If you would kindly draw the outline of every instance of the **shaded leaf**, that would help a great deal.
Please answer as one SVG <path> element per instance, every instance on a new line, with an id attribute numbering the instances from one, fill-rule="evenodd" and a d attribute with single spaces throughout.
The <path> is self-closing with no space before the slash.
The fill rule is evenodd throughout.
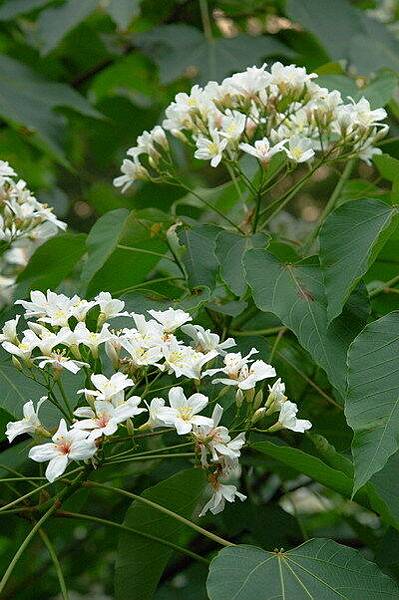
<path id="1" fill-rule="evenodd" d="M 362 291 L 357 291 L 346 305 L 343 314 L 329 326 L 327 314 L 327 301 L 324 293 L 323 274 L 316 256 L 296 263 L 281 262 L 267 250 L 248 250 L 244 258 L 247 281 L 251 288 L 255 303 L 260 310 L 273 313 L 280 318 L 283 323 L 296 334 L 300 343 L 311 355 L 316 363 L 325 370 L 331 383 L 343 394 L 345 387 L 345 368 L 347 348 L 364 324 L 368 314 L 368 305 Z"/>
<path id="2" fill-rule="evenodd" d="M 21 15 L 24 15 L 35 10 L 43 7 L 50 3 L 51 0 L 9 0 L 0 5 L 0 21 L 6 21 L 11 20 Z"/>
<path id="3" fill-rule="evenodd" d="M 183 258 L 188 275 L 189 281 L 189 286 L 194 287 L 204 285 L 211 289 L 215 287 L 218 267 L 218 262 L 215 255 L 216 239 L 221 229 L 213 225 L 206 224 L 192 227 L 181 227 L 178 231 L 178 237 L 181 244 L 185 246 L 186 252 Z"/>
<path id="4" fill-rule="evenodd" d="M 350 346 L 348 354 L 348 387 L 345 406 L 345 412 L 348 423 L 354 431 L 352 446 L 355 469 L 354 493 L 385 465 L 389 457 L 398 450 L 399 438 L 399 372 L 395 366 L 399 349 L 399 311 L 395 311 L 367 325 Z"/>
<path id="5" fill-rule="evenodd" d="M 372 199 L 348 202 L 331 213 L 323 225 L 320 235 L 320 260 L 324 271 L 325 291 L 328 301 L 327 313 L 329 321 L 337 317 L 341 312 L 349 296 L 376 258 L 379 252 L 398 224 L 398 210 L 378 200 Z"/>
<path id="6" fill-rule="evenodd" d="M 161 544 L 138 535 L 121 532 L 119 540 L 115 579 L 115 600 L 148 600 L 152 599 L 162 573 L 174 550 Z M 189 469 L 176 474 L 144 492 L 143 496 L 191 520 L 195 508 L 203 492 L 205 484 L 205 475 L 200 469 Z M 125 525 L 170 541 L 177 543 L 181 534 L 187 527 L 171 517 L 155 509 L 138 502 L 134 502 L 128 510 L 124 521 Z"/>

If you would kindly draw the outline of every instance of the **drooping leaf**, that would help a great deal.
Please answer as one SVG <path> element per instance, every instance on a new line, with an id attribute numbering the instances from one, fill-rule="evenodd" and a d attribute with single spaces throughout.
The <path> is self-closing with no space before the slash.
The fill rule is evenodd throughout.
<path id="1" fill-rule="evenodd" d="M 376 565 L 366 560 L 360 552 L 327 539 L 314 539 L 286 552 L 282 551 L 268 552 L 254 546 L 235 546 L 222 549 L 211 563 L 207 586 L 210 600 L 260 600 L 277 600 L 308 600 L 312 598 L 319 600 L 334 600 L 338 598 L 345 600 L 382 600 L 398 598 L 399 588 L 396 583 L 380 571 Z"/>
<path id="2" fill-rule="evenodd" d="M 56 47 L 69 31 L 73 29 L 78 25 L 89 15 L 94 11 L 100 0 L 86 0 L 83 2 L 80 0 L 67 0 L 64 4 L 46 9 L 41 13 L 37 22 L 38 30 L 38 36 L 41 42 L 41 52 L 45 55 L 52 51 Z"/>
<path id="3" fill-rule="evenodd" d="M 222 38 L 217 38 L 210 43 L 201 31 L 191 26 L 184 24 L 172 24 L 159 27 L 143 34 L 138 37 L 138 43 L 149 56 L 158 64 L 160 71 L 160 78 L 163 83 L 168 83 L 187 73 L 200 74 L 203 81 L 211 79 L 219 81 L 233 72 L 243 70 L 249 65 L 262 61 L 266 56 L 275 55 L 290 55 L 291 51 L 279 41 L 271 36 L 262 36 L 254 37 L 242 34 L 230 39 Z"/>
<path id="4" fill-rule="evenodd" d="M 217 226 L 207 224 L 205 225 L 197 225 L 193 227 L 181 227 L 178 231 L 179 242 L 185 247 L 186 252 L 183 258 L 189 279 L 189 286 L 194 287 L 204 285 L 212 289 L 215 287 L 218 264 L 215 254 L 216 243 L 216 239 L 221 230 Z"/>
<path id="5" fill-rule="evenodd" d="M 372 199 L 362 199 L 346 203 L 330 214 L 323 225 L 320 235 L 320 260 L 324 272 L 325 290 L 328 301 L 327 313 L 329 321 L 337 317 L 341 312 L 350 294 L 365 274 L 383 246 L 398 224 L 398 209 L 378 200 Z"/>
<path id="6" fill-rule="evenodd" d="M 36 136 L 54 153 L 56 157 L 65 162 L 63 153 L 64 127 L 64 118 L 53 110 L 59 107 L 67 107 L 86 115 L 97 118 L 101 116 L 85 99 L 72 88 L 62 83 L 48 81 L 36 73 L 29 67 L 4 54 L 0 58 L 0 84 L 2 91 L 0 97 L 0 116 L 11 125 L 26 128 L 25 136 Z"/>
<path id="7" fill-rule="evenodd" d="M 130 211 L 124 209 L 119 209 L 107 213 L 94 225 L 87 239 L 88 258 L 81 279 L 82 285 L 90 297 L 102 290 L 107 290 L 117 295 L 127 292 L 132 286 L 143 281 L 166 252 L 168 248 L 163 238 L 163 232 L 170 222 L 168 216 L 156 210 Z"/>
<path id="8" fill-rule="evenodd" d="M 255 303 L 260 310 L 274 313 L 290 329 L 296 334 L 300 343 L 311 355 L 316 363 L 320 365 L 326 372 L 332 384 L 342 395 L 345 389 L 345 365 L 348 346 L 363 326 L 368 316 L 368 305 L 361 290 L 354 293 L 345 307 L 343 314 L 329 326 L 327 314 L 327 302 L 324 292 L 323 273 L 316 257 L 293 263 L 282 262 L 266 250 L 253 249 L 248 251 L 244 258 L 247 281 L 251 289 Z"/>
<path id="9" fill-rule="evenodd" d="M 85 243 L 86 239 L 86 234 L 79 234 L 65 233 L 52 238 L 39 247 L 32 256 L 27 266 L 19 275 L 17 281 L 18 285 L 17 292 L 18 297 L 24 296 L 32 289 L 45 291 L 48 289 L 55 289 L 72 271 L 86 251 Z"/>
<path id="10" fill-rule="evenodd" d="M 345 412 L 348 423 L 354 431 L 352 446 L 355 470 L 354 492 L 366 483 L 372 476 L 383 468 L 389 457 L 397 451 L 399 446 L 399 377 L 395 362 L 399 348 L 399 312 L 395 311 L 367 325 L 350 346 L 348 354 L 348 387 L 345 405 Z"/>
<path id="11" fill-rule="evenodd" d="M 267 234 L 259 233 L 249 236 L 245 236 L 227 231 L 222 231 L 218 236 L 216 242 L 216 253 L 220 266 L 220 273 L 223 280 L 237 296 L 241 296 L 245 292 L 246 286 L 244 267 L 242 263 L 243 256 L 246 250 L 252 248 L 265 248 L 270 238 Z"/>
<path id="12" fill-rule="evenodd" d="M 169 547 L 135 534 L 122 532 L 119 539 L 115 578 L 115 600 L 148 600 L 152 599 L 162 573 L 173 552 Z M 195 508 L 203 492 L 205 483 L 204 473 L 198 469 L 189 469 L 176 474 L 144 492 L 143 496 L 191 520 Z M 175 519 L 155 509 L 135 501 L 128 510 L 123 524 L 174 543 L 178 543 L 181 532 L 188 528 Z"/>

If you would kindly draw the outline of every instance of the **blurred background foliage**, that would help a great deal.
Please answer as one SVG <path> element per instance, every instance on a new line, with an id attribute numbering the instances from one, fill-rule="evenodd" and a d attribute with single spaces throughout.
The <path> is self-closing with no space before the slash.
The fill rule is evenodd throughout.
<path id="1" fill-rule="evenodd" d="M 398 175 L 399 143 L 397 78 L 399 71 L 399 8 L 396 0 L 198 0 L 4 0 L 0 4 L 0 158 L 8 160 L 42 201 L 48 201 L 76 234 L 53 246 L 48 242 L 45 256 L 37 252 L 33 266 L 21 279 L 18 296 L 42 282 L 44 287 L 53 285 L 51 266 L 56 263 L 55 285 L 68 275 L 84 252 L 85 235 L 100 216 L 115 209 L 153 208 L 197 218 L 203 211 L 180 189 L 140 183 L 123 196 L 111 185 L 124 156 L 142 130 L 161 122 L 164 109 L 178 91 L 188 91 L 193 84 L 222 78 L 249 65 L 279 60 L 304 66 L 317 72 L 324 84 L 354 98 L 365 94 L 375 106 L 385 105 L 389 113 L 391 132 L 382 149 L 393 157 L 392 165 L 384 160 L 381 170 L 362 164 L 343 191 L 342 202 L 372 193 L 382 196 Z M 353 547 L 368 547 L 367 554 L 391 574 L 399 576 L 399 535 L 394 529 L 378 529 L 377 516 L 342 499 L 336 492 L 323 488 L 323 493 L 282 454 L 275 457 L 252 455 L 243 469 L 251 504 L 233 506 L 208 522 L 242 541 L 270 548 L 299 544 L 307 535 L 331 537 Z M 48 532 L 56 546 L 75 597 L 96 600 L 112 597 L 116 538 L 101 528 L 61 521 L 62 526 L 52 523 Z M 340 412 L 333 412 L 326 421 L 324 407 L 312 400 L 328 384 L 325 376 L 299 346 L 283 338 L 275 357 L 276 369 L 288 383 L 289 397 L 309 407 L 317 432 L 324 435 L 341 451 L 348 451 L 352 434 Z M 318 217 L 338 178 L 331 167 L 322 167 L 290 206 L 290 213 L 282 213 L 272 226 L 290 240 L 301 236 Z M 27 600 L 56 598 L 58 582 L 39 538 L 17 566 L 13 585 L 2 600 Z M 204 569 L 176 555 L 164 573 L 156 600 L 206 600 Z M 177 155 L 184 180 L 190 188 L 216 187 L 218 207 L 228 209 L 231 186 L 222 170 L 214 170 L 190 158 L 180 149 Z M 129 465 L 122 482 L 130 482 L 137 493 L 176 472 L 186 464 L 155 464 L 151 461 L 140 466 Z M 142 231 L 125 209 L 103 222 L 102 254 L 108 231 L 109 255 L 114 251 L 111 236 L 128 235 L 144 242 L 149 230 Z M 19 540 L 26 536 L 27 526 L 22 520 L 2 519 L 0 543 L 0 567 L 3 572 Z M 393 235 L 367 277 L 384 281 L 398 273 L 398 234 Z M 103 287 L 119 293 L 113 287 L 128 269 L 135 284 L 134 264 L 128 263 L 122 268 L 119 254 L 114 261 L 120 271 L 108 286 L 100 264 L 93 273 L 83 271 L 82 280 L 90 283 L 90 294 Z M 121 521 L 129 503 L 99 496 L 95 497 L 97 514 Z M 388 503 L 392 495 L 392 469 L 375 483 Z M 380 315 L 397 307 L 395 295 L 374 299 Z M 15 466 L 15 448 L 2 453 L 2 464 Z M 142 261 L 137 278 L 139 283 L 153 266 Z M 150 213 L 147 224 L 150 229 L 163 219 Z M 264 338 L 247 342 L 270 351 Z M 308 439 L 301 447 L 304 452 L 315 453 Z M 71 509 L 86 501 L 83 491 Z M 263 327 L 279 324 L 276 320 L 262 323 Z M 15 390 L 23 385 L 15 378 Z M 8 472 L 0 467 L 1 477 Z"/>

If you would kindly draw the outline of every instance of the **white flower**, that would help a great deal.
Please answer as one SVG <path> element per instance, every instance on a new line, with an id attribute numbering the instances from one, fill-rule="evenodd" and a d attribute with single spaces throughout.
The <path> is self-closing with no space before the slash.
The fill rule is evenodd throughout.
<path id="1" fill-rule="evenodd" d="M 113 338 L 113 334 L 109 330 L 109 324 L 104 324 L 102 328 L 99 332 L 93 332 L 88 329 L 84 323 L 81 322 L 76 325 L 76 327 L 74 331 L 74 335 L 78 344 L 82 344 L 88 347 L 91 351 L 94 357 L 97 357 L 98 353 L 98 349 L 99 345 L 108 341 Z"/>
<path id="2" fill-rule="evenodd" d="M 111 318 L 128 315 L 128 313 L 123 311 L 125 304 L 124 302 L 118 299 L 113 299 L 109 292 L 100 292 L 95 298 L 96 303 L 99 305 L 101 314 L 104 320 Z"/>
<path id="3" fill-rule="evenodd" d="M 123 189 L 120 191 L 124 192 L 137 180 L 144 180 L 149 179 L 149 174 L 146 168 L 141 165 L 137 160 L 133 161 L 128 159 L 124 159 L 121 168 L 123 175 L 118 177 L 114 178 L 113 183 L 115 187 L 120 187 Z"/>
<path id="4" fill-rule="evenodd" d="M 236 498 L 242 501 L 246 500 L 246 496 L 237 490 L 236 486 L 223 484 L 218 481 L 212 482 L 213 493 L 210 499 L 203 508 L 199 516 L 204 516 L 208 510 L 214 515 L 218 514 L 224 510 L 226 501 L 230 503 L 234 502 Z"/>
<path id="5" fill-rule="evenodd" d="M 31 301 L 18 300 L 15 304 L 21 304 L 25 309 L 26 313 L 26 317 L 34 317 L 43 322 L 48 323 L 53 326 L 67 327 L 69 318 L 74 315 L 76 308 L 82 301 L 77 295 L 69 298 L 63 294 L 57 294 L 48 289 L 46 295 L 40 291 L 32 291 L 30 295 Z"/>
<path id="6" fill-rule="evenodd" d="M 196 393 L 188 398 L 186 398 L 182 387 L 175 387 L 170 390 L 168 395 L 169 399 L 170 407 L 159 408 L 158 413 L 158 419 L 162 420 L 167 425 L 175 427 L 178 434 L 183 435 L 189 433 L 192 429 L 194 425 L 212 425 L 212 419 L 202 416 L 198 414 L 208 405 L 208 398 L 202 394 Z"/>
<path id="7" fill-rule="evenodd" d="M 285 396 L 285 384 L 281 381 L 280 377 L 272 386 L 268 385 L 269 393 L 265 406 L 268 410 L 267 409 L 267 414 L 271 414 L 280 411 L 282 405 L 287 401 L 287 396 Z"/>
<path id="8" fill-rule="evenodd" d="M 286 66 L 279 62 L 275 62 L 271 68 L 271 83 L 278 86 L 283 94 L 291 90 L 300 91 L 306 83 L 310 82 L 314 78 L 318 78 L 316 73 L 307 74 L 306 69 L 302 67 L 298 67 L 293 64 Z"/>
<path id="9" fill-rule="evenodd" d="M 183 324 L 187 322 L 192 320 L 192 317 L 186 312 L 181 309 L 176 309 L 170 308 L 164 311 L 149 310 L 148 313 L 162 325 L 164 333 L 172 333 Z"/>
<path id="10" fill-rule="evenodd" d="M 166 363 L 158 366 L 162 370 L 166 369 L 169 374 L 174 372 L 177 378 L 183 376 L 198 380 L 201 378 L 201 373 L 203 366 L 217 355 L 217 351 L 211 351 L 206 354 L 201 352 L 197 352 L 191 347 L 181 345 L 177 340 L 173 339 L 162 347 L 162 353 Z"/>
<path id="11" fill-rule="evenodd" d="M 235 142 L 240 138 L 245 128 L 246 124 L 246 115 L 236 110 L 227 109 L 221 120 L 221 126 L 220 135 L 230 141 Z"/>
<path id="12" fill-rule="evenodd" d="M 155 365 L 162 359 L 162 355 L 161 346 L 156 346 L 148 348 L 145 347 L 138 341 L 121 338 L 120 342 L 122 346 L 128 353 L 130 362 L 136 367 Z"/>
<path id="13" fill-rule="evenodd" d="M 0 335 L 0 343 L 7 341 L 17 345 L 18 341 L 17 328 L 20 317 L 18 314 L 14 319 L 6 321 L 3 327 L 2 332 Z M 2 162 L 0 161 L 0 167 Z"/>
<path id="14" fill-rule="evenodd" d="M 240 149 L 249 154 L 255 157 L 263 164 L 267 164 L 274 155 L 279 152 L 285 150 L 285 145 L 288 140 L 283 140 L 279 142 L 272 147 L 270 146 L 270 142 L 266 137 L 261 140 L 256 140 L 253 146 L 247 143 L 243 143 L 239 145 Z"/>
<path id="15" fill-rule="evenodd" d="M 12 169 L 7 161 L 0 160 L 0 185 L 3 186 L 5 182 L 9 182 L 10 181 L 12 177 L 16 177 L 17 176 L 16 172 Z"/>
<path id="16" fill-rule="evenodd" d="M 25 362 L 30 360 L 33 351 L 35 346 L 30 337 L 26 337 L 26 332 L 24 336 L 20 342 L 17 341 L 15 344 L 5 340 L 2 344 L 3 349 L 9 353 L 21 359 Z"/>
<path id="17" fill-rule="evenodd" d="M 157 428 L 165 426 L 165 422 L 159 418 L 160 411 L 165 407 L 165 400 L 161 398 L 153 398 L 149 405 L 145 400 L 145 403 L 147 406 L 149 414 L 149 419 L 145 425 L 151 428 Z"/>
<path id="18" fill-rule="evenodd" d="M 221 417 L 224 409 L 217 403 L 211 417 L 212 424 L 196 426 L 193 429 L 193 434 L 197 445 L 201 452 L 201 462 L 204 467 L 209 466 L 207 462 L 207 453 L 210 452 L 214 463 L 222 457 L 229 457 L 232 461 L 239 458 L 241 449 L 245 442 L 245 434 L 241 433 L 232 440 L 230 436 L 227 428 L 219 425 Z"/>
<path id="19" fill-rule="evenodd" d="M 217 378 L 212 381 L 213 384 L 221 383 L 230 386 L 236 386 L 241 390 L 248 390 L 254 388 L 257 382 L 276 375 L 275 369 L 260 359 L 254 362 L 248 360 L 257 350 L 252 348 L 248 355 L 244 357 L 239 353 L 228 353 L 224 358 L 224 367 L 220 368 L 207 370 L 203 374 L 204 376 L 213 375 L 220 372 L 226 374 L 228 378 Z M 247 365 L 252 362 L 250 367 Z"/>
<path id="20" fill-rule="evenodd" d="M 147 348 L 161 345 L 164 341 L 164 328 L 158 320 L 151 319 L 150 321 L 146 321 L 144 315 L 134 313 L 130 313 L 135 322 L 137 329 L 123 329 L 123 338 L 138 343 Z M 158 315 L 163 315 L 164 311 L 156 311 Z"/>
<path id="21" fill-rule="evenodd" d="M 193 341 L 193 347 L 198 352 L 206 353 L 211 351 L 215 351 L 221 355 L 226 355 L 226 350 L 236 345 L 234 338 L 227 338 L 224 342 L 220 342 L 220 338 L 218 334 L 212 333 L 209 329 L 205 330 L 202 326 L 198 325 L 187 324 L 182 326 L 182 331 L 190 337 Z"/>
<path id="22" fill-rule="evenodd" d="M 116 432 L 119 424 L 145 411 L 145 408 L 139 408 L 138 406 L 142 399 L 136 395 L 121 404 L 115 407 L 109 401 L 97 400 L 94 403 L 94 411 L 89 407 L 80 407 L 73 412 L 75 416 L 84 418 L 84 420 L 75 422 L 73 426 L 74 429 L 90 430 L 88 440 L 94 440 L 102 436 L 109 436 Z"/>
<path id="23" fill-rule="evenodd" d="M 314 157 L 315 153 L 312 147 L 312 142 L 310 139 L 299 136 L 293 136 L 289 138 L 288 144 L 288 148 L 284 148 L 286 153 L 289 158 L 297 163 L 302 163 L 308 161 Z"/>
<path id="24" fill-rule="evenodd" d="M 280 429 L 289 429 L 295 432 L 303 433 L 307 430 L 309 430 L 312 426 L 311 422 L 307 420 L 297 419 L 296 415 L 298 411 L 298 408 L 296 404 L 287 400 L 283 404 L 280 410 L 278 421 L 275 425 L 270 428 L 269 427 L 269 431 L 277 431 Z"/>
<path id="25" fill-rule="evenodd" d="M 50 365 L 57 371 L 65 369 L 75 374 L 83 367 L 89 367 L 90 365 L 84 362 L 69 358 L 64 351 L 55 351 L 46 356 L 39 356 L 34 359 L 42 361 L 38 363 L 39 368 L 43 369 L 46 365 Z"/>
<path id="26" fill-rule="evenodd" d="M 255 66 L 246 68 L 246 71 L 240 73 L 236 73 L 222 82 L 222 86 L 225 88 L 231 88 L 236 92 L 244 96 L 253 97 L 267 86 L 270 81 L 270 74 L 265 71 L 267 65 L 264 63 L 261 68 Z"/>
<path id="27" fill-rule="evenodd" d="M 38 416 L 39 409 L 45 400 L 47 400 L 47 396 L 43 396 L 39 401 L 36 408 L 31 400 L 27 402 L 23 405 L 23 419 L 15 422 L 8 422 L 6 429 L 6 435 L 10 443 L 18 436 L 24 434 L 34 434 L 39 431 L 45 431 Z"/>
<path id="28" fill-rule="evenodd" d="M 51 482 L 58 478 L 64 472 L 70 461 L 75 460 L 87 460 L 93 456 L 97 449 L 95 443 L 87 439 L 87 433 L 76 429 L 72 429 L 68 431 L 64 419 L 62 419 L 57 430 L 52 439 L 54 443 L 48 443 L 36 446 L 30 449 L 28 457 L 37 462 L 45 462 L 49 461 L 45 474 L 46 478 Z"/>
<path id="29" fill-rule="evenodd" d="M 134 385 L 134 382 L 125 374 L 117 372 L 109 379 L 102 374 L 93 374 L 90 379 L 97 390 L 84 389 L 78 391 L 79 394 L 83 393 L 88 397 L 94 397 L 98 400 L 111 402 L 114 406 L 118 406 L 124 402 L 125 389 Z"/>
<path id="30" fill-rule="evenodd" d="M 378 122 L 386 118 L 387 114 L 384 108 L 374 109 L 376 110 L 371 110 L 370 103 L 366 98 L 362 97 L 357 103 L 351 98 L 348 99 L 352 102 L 352 106 L 348 106 L 353 123 L 357 124 L 363 127 L 368 128 L 378 125 L 383 125 Z"/>
<path id="31" fill-rule="evenodd" d="M 210 139 L 201 135 L 197 138 L 196 143 L 197 149 L 194 154 L 195 158 L 203 160 L 210 160 L 211 167 L 217 167 L 220 163 L 223 157 L 223 153 L 228 143 L 228 139 L 220 137 L 220 132 L 214 129 L 210 131 Z"/>

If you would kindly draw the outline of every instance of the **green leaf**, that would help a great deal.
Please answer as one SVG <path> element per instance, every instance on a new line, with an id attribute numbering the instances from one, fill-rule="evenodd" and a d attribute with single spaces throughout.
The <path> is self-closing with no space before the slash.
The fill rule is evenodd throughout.
<path id="1" fill-rule="evenodd" d="M 100 0 L 85 0 L 83 3 L 82 0 L 68 0 L 60 6 L 48 8 L 41 13 L 37 22 L 38 33 L 41 49 L 41 53 L 45 55 L 52 51 L 61 41 L 65 36 L 68 33 L 83 21 L 89 15 L 94 11 Z"/>
<path id="2" fill-rule="evenodd" d="M 322 76 L 317 79 L 318 84 L 331 90 L 336 90 L 340 91 L 344 99 L 350 97 L 357 101 L 364 97 L 369 101 L 372 108 L 378 108 L 387 105 L 394 95 L 398 84 L 398 77 L 395 73 L 387 72 L 382 72 L 366 86 L 359 88 L 355 80 L 345 75 L 339 74 L 326 75 Z"/>
<path id="3" fill-rule="evenodd" d="M 86 238 L 86 234 L 80 234 L 64 233 L 50 239 L 39 247 L 32 256 L 28 264 L 18 277 L 17 282 L 18 283 L 17 294 L 19 297 L 27 295 L 32 289 L 45 291 L 48 289 L 55 289 L 72 271 L 84 254 L 86 250 L 85 244 Z"/>
<path id="4" fill-rule="evenodd" d="M 1 88 L 0 103 L 0 114 L 3 119 L 14 126 L 23 125 L 26 129 L 25 136 L 33 136 L 31 141 L 35 141 L 35 134 L 59 160 L 65 163 L 63 148 L 65 119 L 53 110 L 59 107 L 67 107 L 88 116 L 97 118 L 101 116 L 85 99 L 72 88 L 62 83 L 48 81 L 27 66 L 3 54 L 0 58 L 0 84 Z"/>
<path id="5" fill-rule="evenodd" d="M 398 369 L 394 367 L 399 348 L 399 312 L 395 311 L 366 326 L 350 346 L 348 354 L 348 387 L 345 405 L 345 412 L 348 424 L 354 431 L 352 446 L 355 470 L 354 492 L 367 482 L 373 475 L 382 469 L 389 457 L 397 451 L 399 444 L 399 382 Z"/>
<path id="6" fill-rule="evenodd" d="M 352 486 L 352 478 L 345 473 L 340 469 L 330 466 L 317 457 L 304 452 L 297 448 L 282 445 L 267 441 L 252 443 L 250 447 L 277 460 L 299 472 L 304 474 L 318 482 L 348 498 L 351 498 Z"/>
<path id="7" fill-rule="evenodd" d="M 158 64 L 162 83 L 170 83 L 186 73 L 200 73 L 202 82 L 211 79 L 219 81 L 233 72 L 243 70 L 249 65 L 259 62 L 267 56 L 274 55 L 289 55 L 293 52 L 272 36 L 263 36 L 253 37 L 243 34 L 230 39 L 222 38 L 217 38 L 210 43 L 201 31 L 191 26 L 184 24 L 172 24 L 159 27 L 138 36 L 138 43 L 147 55 Z"/>
<path id="8" fill-rule="evenodd" d="M 373 161 L 382 177 L 387 180 L 393 182 L 397 180 L 399 176 L 399 160 L 387 154 L 380 154 L 373 157 Z"/>
<path id="9" fill-rule="evenodd" d="M 345 369 L 347 348 L 364 324 L 368 315 L 368 306 L 361 291 L 355 292 L 345 307 L 343 314 L 329 326 L 327 314 L 327 302 L 324 291 L 323 274 L 316 256 L 296 263 L 281 262 L 266 250 L 248 250 L 244 258 L 248 285 L 250 285 L 255 303 L 261 311 L 274 313 L 290 329 L 296 334 L 300 343 L 311 355 L 316 363 L 325 370 L 331 383 L 343 395 L 345 388 Z"/>
<path id="10" fill-rule="evenodd" d="M 249 236 L 245 236 L 227 231 L 222 231 L 218 236 L 216 242 L 216 256 L 220 265 L 220 273 L 223 280 L 235 295 L 242 296 L 246 289 L 246 285 L 244 267 L 242 263 L 243 256 L 246 250 L 252 248 L 265 248 L 270 238 L 267 234 L 259 233 Z"/>
<path id="11" fill-rule="evenodd" d="M 102 290 L 107 290 L 116 295 L 127 292 L 132 286 L 145 280 L 151 271 L 161 259 L 161 255 L 167 252 L 168 248 L 164 240 L 163 229 L 169 225 L 169 217 L 159 211 L 151 209 L 147 210 L 130 212 L 124 208 L 109 212 L 99 219 L 93 227 L 87 239 L 88 258 L 81 277 L 82 285 L 87 295 L 92 296 Z"/>
<path id="12" fill-rule="evenodd" d="M 51 0 L 9 0 L 0 5 L 0 21 L 6 21 L 11 20 L 21 15 L 24 15 L 35 10 L 43 7 L 50 3 Z"/>
<path id="13" fill-rule="evenodd" d="M 324 271 L 325 291 L 328 301 L 327 314 L 330 322 L 339 315 L 350 295 L 376 258 L 379 252 L 398 224 L 398 210 L 381 201 L 367 198 L 348 202 L 331 213 L 323 225 L 320 235 L 320 257 L 321 265 Z"/>
<path id="14" fill-rule="evenodd" d="M 380 571 L 377 566 L 364 558 L 360 552 L 327 539 L 312 539 L 292 550 L 269 552 L 253 546 L 235 546 L 222 549 L 211 563 L 207 585 L 207 589 L 210 600 L 265 600 L 310 600 L 333 600 L 339 598 L 347 600 L 383 600 L 398 598 L 399 588 L 396 583 Z"/>
<path id="15" fill-rule="evenodd" d="M 184 263 L 188 274 L 189 284 L 191 288 L 203 285 L 211 289 L 215 288 L 217 271 L 219 265 L 215 255 L 216 239 L 221 229 L 215 226 L 206 224 L 192 227 L 181 227 L 178 231 L 179 242 L 185 246 L 186 252 L 184 256 Z"/>
<path id="16" fill-rule="evenodd" d="M 162 573 L 172 555 L 173 551 L 168 547 L 138 535 L 122 532 L 119 539 L 115 579 L 115 600 L 148 600 L 152 599 Z M 205 482 L 205 477 L 203 471 L 196 469 L 189 469 L 176 474 L 144 492 L 143 496 L 191 520 L 195 508 L 203 493 Z M 188 528 L 175 519 L 157 510 L 139 502 L 133 502 L 126 514 L 124 525 L 161 538 L 170 541 L 177 543 L 181 534 Z"/>
<path id="17" fill-rule="evenodd" d="M 141 0 L 111 0 L 106 7 L 106 10 L 113 20 L 118 26 L 122 30 L 127 30 L 133 18 L 137 16 L 140 12 L 140 4 Z"/>

